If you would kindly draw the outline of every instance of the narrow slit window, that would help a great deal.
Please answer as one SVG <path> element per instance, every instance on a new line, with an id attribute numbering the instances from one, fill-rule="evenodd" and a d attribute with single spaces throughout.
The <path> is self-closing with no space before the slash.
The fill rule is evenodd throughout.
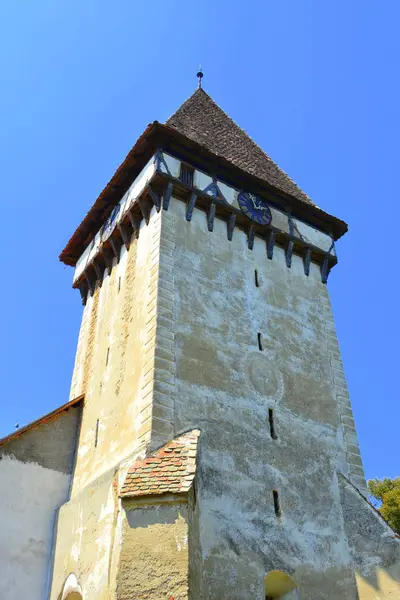
<path id="1" fill-rule="evenodd" d="M 189 166 L 182 163 L 181 162 L 180 176 L 179 178 L 182 183 L 186 185 L 186 186 L 193 187 L 194 181 L 194 169 Z"/>
<path id="2" fill-rule="evenodd" d="M 197 492 L 196 481 L 195 477 L 192 484 L 193 496 L 193 508 L 195 508 L 197 503 Z"/>
<path id="3" fill-rule="evenodd" d="M 260 351 L 263 351 L 262 337 L 260 332 L 257 333 L 258 346 Z"/>
<path id="4" fill-rule="evenodd" d="M 99 426 L 99 420 L 98 418 L 96 423 L 95 438 L 95 447 L 97 447 L 98 442 Z"/>
<path id="5" fill-rule="evenodd" d="M 120 291 L 121 287 L 121 277 L 119 277 L 118 280 L 118 292 Z"/>
<path id="6" fill-rule="evenodd" d="M 273 490 L 273 498 L 275 515 L 278 517 L 282 516 L 281 515 L 281 512 L 279 499 L 279 495 L 277 490 Z"/>
<path id="7" fill-rule="evenodd" d="M 255 286 L 258 287 L 259 287 L 259 280 L 258 271 L 256 268 L 254 273 L 255 281 Z"/>
<path id="8" fill-rule="evenodd" d="M 277 439 L 277 436 L 275 430 L 274 416 L 274 412 L 273 409 L 269 409 L 268 412 L 269 421 L 270 433 L 272 439 Z"/>
<path id="9" fill-rule="evenodd" d="M 106 366 L 108 366 L 109 359 L 109 355 L 110 349 L 108 346 L 107 350 L 106 359 Z"/>

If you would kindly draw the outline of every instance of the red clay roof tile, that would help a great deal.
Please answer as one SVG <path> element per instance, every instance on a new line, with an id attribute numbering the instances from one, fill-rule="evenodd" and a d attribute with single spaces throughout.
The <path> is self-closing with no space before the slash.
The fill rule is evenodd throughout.
<path id="1" fill-rule="evenodd" d="M 133 497 L 164 494 L 169 493 L 185 493 L 189 491 L 195 475 L 196 467 L 197 441 L 200 433 L 197 429 L 176 438 L 144 459 L 134 462 L 128 471 L 120 493 L 120 497 Z"/>

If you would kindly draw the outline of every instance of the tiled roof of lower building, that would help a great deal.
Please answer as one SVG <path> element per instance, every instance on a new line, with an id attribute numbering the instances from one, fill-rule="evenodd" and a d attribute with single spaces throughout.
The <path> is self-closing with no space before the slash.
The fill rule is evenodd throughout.
<path id="1" fill-rule="evenodd" d="M 124 497 L 133 497 L 153 495 L 185 493 L 189 491 L 194 479 L 196 468 L 197 442 L 200 432 L 196 429 L 174 439 L 158 450 L 152 453 L 144 459 L 134 462 L 127 473 L 120 495 Z"/>

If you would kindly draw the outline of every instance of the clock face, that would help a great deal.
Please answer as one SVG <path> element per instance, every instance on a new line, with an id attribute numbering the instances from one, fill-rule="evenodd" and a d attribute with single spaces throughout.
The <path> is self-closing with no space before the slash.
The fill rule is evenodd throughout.
<path id="1" fill-rule="evenodd" d="M 104 225 L 103 227 L 102 236 L 102 241 L 105 242 L 109 237 L 114 229 L 116 222 L 117 221 L 120 209 L 120 204 L 117 204 L 114 208 Z"/>
<path id="2" fill-rule="evenodd" d="M 254 194 L 247 192 L 241 192 L 238 196 L 238 203 L 243 213 L 252 220 L 263 225 L 270 225 L 272 218 L 271 212 L 267 204 L 259 197 Z"/>

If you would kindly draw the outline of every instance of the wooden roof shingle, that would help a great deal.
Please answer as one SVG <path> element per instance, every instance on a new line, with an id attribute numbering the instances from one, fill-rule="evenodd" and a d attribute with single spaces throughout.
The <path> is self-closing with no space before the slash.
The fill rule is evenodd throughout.
<path id="1" fill-rule="evenodd" d="M 79 258 L 141 170 L 159 147 L 174 154 L 174 147 L 185 157 L 188 152 L 225 171 L 229 171 L 235 182 L 238 178 L 250 189 L 254 186 L 267 188 L 275 197 L 274 202 L 285 211 L 288 205 L 294 216 L 338 239 L 347 231 L 347 224 L 319 208 L 290 178 L 211 98 L 203 89 L 198 88 L 164 124 L 155 121 L 147 127 L 116 172 L 100 194 L 66 245 L 58 258 L 67 265 L 75 266 Z"/>
<path id="2" fill-rule="evenodd" d="M 187 137 L 202 145 L 215 154 L 226 159 L 236 166 L 250 174 L 262 179 L 279 190 L 308 204 L 314 205 L 312 201 L 268 155 L 252 140 L 250 136 L 233 121 L 212 99 L 202 88 L 198 88 L 166 122 L 167 126 L 174 128 Z"/>

